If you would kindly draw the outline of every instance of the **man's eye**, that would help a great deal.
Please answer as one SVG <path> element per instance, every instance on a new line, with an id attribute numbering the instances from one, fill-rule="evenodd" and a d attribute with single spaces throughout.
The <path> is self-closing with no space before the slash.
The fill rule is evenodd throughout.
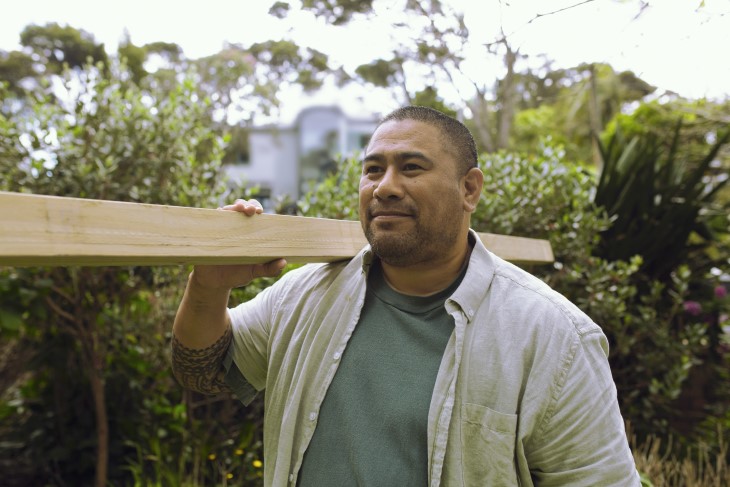
<path id="1" fill-rule="evenodd" d="M 418 164 L 412 163 L 408 163 L 403 166 L 403 170 L 406 171 L 411 171 L 420 170 L 423 168 Z"/>
<path id="2" fill-rule="evenodd" d="M 377 173 L 381 171 L 381 168 L 377 166 L 365 166 L 363 172 L 366 174 L 370 174 Z"/>

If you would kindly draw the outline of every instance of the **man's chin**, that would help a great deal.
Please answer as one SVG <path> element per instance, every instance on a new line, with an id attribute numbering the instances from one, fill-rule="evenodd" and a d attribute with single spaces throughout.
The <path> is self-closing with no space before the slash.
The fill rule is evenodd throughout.
<path id="1" fill-rule="evenodd" d="M 365 235 L 371 246 L 380 246 L 384 248 L 389 247 L 402 247 L 406 242 L 413 241 L 413 236 L 406 232 L 391 225 L 377 225 L 371 224 L 365 231 Z"/>
<path id="2" fill-rule="evenodd" d="M 397 235 L 387 235 L 391 232 L 378 232 L 366 234 L 366 236 L 374 253 L 385 262 L 396 264 L 396 262 L 408 261 L 413 257 L 418 248 L 418 244 L 412 240 L 403 236 L 402 233 Z"/>

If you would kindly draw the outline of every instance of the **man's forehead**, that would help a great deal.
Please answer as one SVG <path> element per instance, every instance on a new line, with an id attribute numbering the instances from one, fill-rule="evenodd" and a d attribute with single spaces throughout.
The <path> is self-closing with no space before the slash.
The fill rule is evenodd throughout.
<path id="1" fill-rule="evenodd" d="M 451 164 L 458 168 L 458 161 L 459 155 L 452 144 L 448 143 L 439 127 L 427 122 L 409 119 L 403 120 L 391 120 L 382 124 L 377 128 L 362 155 L 362 162 L 378 160 L 385 160 L 391 157 L 399 159 L 405 159 L 413 157 L 420 158 L 430 162 L 439 164 L 446 163 Z"/>
<path id="2" fill-rule="evenodd" d="M 390 120 L 380 125 L 373 134 L 366 149 L 366 153 L 372 150 L 373 146 L 385 143 L 389 144 L 402 143 L 417 143 L 419 144 L 440 143 L 440 131 L 432 125 L 421 121 L 409 119 L 403 120 Z"/>
<path id="3" fill-rule="evenodd" d="M 427 131 L 438 131 L 438 128 L 432 124 L 427 122 L 413 119 L 396 119 L 392 120 L 389 120 L 379 125 L 376 130 L 375 134 L 386 131 L 410 131 L 412 130 L 417 132 L 426 130 Z"/>

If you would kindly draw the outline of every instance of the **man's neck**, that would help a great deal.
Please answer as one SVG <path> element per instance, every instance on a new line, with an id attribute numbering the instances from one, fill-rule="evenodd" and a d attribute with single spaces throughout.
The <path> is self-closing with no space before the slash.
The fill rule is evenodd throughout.
<path id="1" fill-rule="evenodd" d="M 472 247 L 467 240 L 458 246 L 458 250 L 437 261 L 431 261 L 410 266 L 404 267 L 393 266 L 381 261 L 384 277 L 390 287 L 402 294 L 414 296 L 428 296 L 439 292 L 445 289 L 458 278 L 466 265 L 471 254 Z"/>

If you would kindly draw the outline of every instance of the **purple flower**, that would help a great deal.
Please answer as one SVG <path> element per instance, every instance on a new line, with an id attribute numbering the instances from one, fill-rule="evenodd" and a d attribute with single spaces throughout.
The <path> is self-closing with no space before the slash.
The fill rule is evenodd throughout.
<path id="1" fill-rule="evenodd" d="M 721 285 L 717 285 L 714 289 L 714 294 L 717 299 L 722 299 L 726 297 L 728 293 L 727 289 L 725 286 Z"/>
<path id="2" fill-rule="evenodd" d="M 699 302 L 695 301 L 685 301 L 683 305 L 685 311 L 691 315 L 695 316 L 699 315 L 702 311 L 702 306 Z"/>

